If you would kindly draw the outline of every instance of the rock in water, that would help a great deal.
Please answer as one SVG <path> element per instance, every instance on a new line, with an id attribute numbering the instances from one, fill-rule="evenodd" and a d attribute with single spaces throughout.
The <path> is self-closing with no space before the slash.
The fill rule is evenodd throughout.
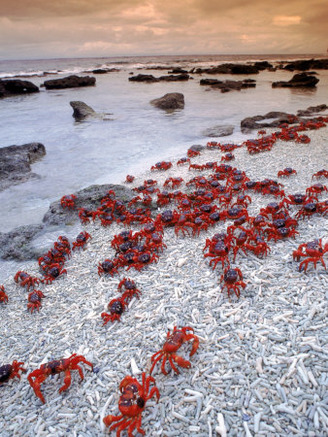
<path id="1" fill-rule="evenodd" d="M 89 106 L 85 103 L 81 101 L 71 101 L 70 104 L 73 109 L 73 117 L 78 120 L 81 120 L 87 117 L 92 116 L 97 116 L 97 113 Z"/>
<path id="2" fill-rule="evenodd" d="M 8 97 L 16 95 L 27 94 L 39 92 L 39 88 L 35 85 L 32 82 L 23 80 L 15 79 L 12 79 L 8 80 L 0 80 L 0 97 Z"/>
<path id="3" fill-rule="evenodd" d="M 299 74 L 295 74 L 289 81 L 285 82 L 286 81 L 273 82 L 272 85 L 273 88 L 286 87 L 304 87 L 311 88 L 316 86 L 316 85 L 319 81 L 319 79 L 312 75 L 310 75 L 305 73 L 301 73 Z"/>
<path id="4" fill-rule="evenodd" d="M 6 189 L 12 185 L 24 182 L 32 176 L 36 176 L 31 172 L 31 164 L 45 155 L 46 151 L 44 145 L 40 143 L 30 143 L 19 146 L 16 145 L 0 148 L 0 191 Z"/>
<path id="5" fill-rule="evenodd" d="M 181 93 L 168 93 L 163 96 L 163 97 L 152 100 L 151 101 L 150 103 L 157 107 L 161 109 L 168 110 L 183 109 L 184 107 L 184 95 Z"/>
<path id="6" fill-rule="evenodd" d="M 96 82 L 96 78 L 89 76 L 84 76 L 82 77 L 74 75 L 71 75 L 64 78 L 62 78 L 50 80 L 45 81 L 43 85 L 47 89 L 59 89 L 79 87 L 92 86 L 94 86 Z"/>

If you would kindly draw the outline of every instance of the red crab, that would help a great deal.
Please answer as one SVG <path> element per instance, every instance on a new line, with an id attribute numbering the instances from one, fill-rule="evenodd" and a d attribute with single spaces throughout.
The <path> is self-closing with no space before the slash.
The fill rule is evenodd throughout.
<path id="1" fill-rule="evenodd" d="M 312 175 L 312 179 L 315 178 L 323 177 L 328 178 L 328 170 L 323 169 L 317 172 Z"/>
<path id="2" fill-rule="evenodd" d="M 125 182 L 128 183 L 132 183 L 134 181 L 135 177 L 132 175 L 127 175 L 126 178 Z"/>
<path id="3" fill-rule="evenodd" d="M 83 355 L 72 354 L 69 358 L 65 358 L 58 360 L 54 360 L 47 363 L 42 364 L 39 369 L 37 369 L 30 373 L 27 378 L 37 397 L 45 404 L 45 400 L 40 389 L 41 384 L 51 375 L 57 374 L 61 372 L 65 372 L 64 385 L 59 389 L 59 393 L 68 389 L 71 384 L 71 370 L 78 370 L 81 380 L 85 379 L 84 377 L 82 369 L 79 365 L 79 363 L 83 363 L 91 367 L 91 370 L 93 370 L 93 365 L 85 359 Z"/>
<path id="4" fill-rule="evenodd" d="M 166 179 L 163 185 L 165 187 L 170 186 L 172 189 L 178 187 L 183 183 L 183 179 L 180 177 L 171 177 Z"/>
<path id="5" fill-rule="evenodd" d="M 127 305 L 126 298 L 127 297 L 124 293 L 123 296 L 119 298 L 116 298 L 110 301 L 107 308 L 108 308 L 109 313 L 104 312 L 100 314 L 104 322 L 103 325 L 106 325 L 109 321 L 113 322 L 117 320 L 120 321 L 120 318 L 122 314 L 125 310 Z"/>
<path id="6" fill-rule="evenodd" d="M 224 272 L 221 276 L 221 281 L 224 281 L 224 284 L 222 288 L 222 292 L 226 287 L 228 294 L 229 298 L 230 296 L 230 292 L 231 290 L 235 292 L 236 295 L 239 299 L 240 295 L 240 287 L 245 288 L 246 284 L 241 280 L 243 280 L 243 276 L 241 270 L 238 268 L 233 268 L 227 267 L 224 271 Z"/>
<path id="7" fill-rule="evenodd" d="M 147 248 L 151 251 L 161 252 L 167 247 L 165 243 L 163 241 L 163 236 L 161 232 L 154 232 L 147 238 L 146 243 Z"/>
<path id="8" fill-rule="evenodd" d="M 142 383 L 140 384 L 137 379 L 127 375 L 121 382 L 119 387 L 121 394 L 118 405 L 121 414 L 117 416 L 109 415 L 103 418 L 105 426 L 110 427 L 110 431 L 117 429 L 117 437 L 120 437 L 122 431 L 127 428 L 128 437 L 133 437 L 133 432 L 136 428 L 138 432 L 144 435 L 145 431 L 141 428 L 142 414 L 148 400 L 150 400 L 155 394 L 158 402 L 160 395 L 159 391 L 155 384 L 155 379 L 151 376 L 146 376 L 145 371 L 142 374 Z M 154 384 L 155 386 L 150 389 L 150 384 Z"/>
<path id="9" fill-rule="evenodd" d="M 258 235 L 254 236 L 250 239 L 250 242 L 245 244 L 246 249 L 251 251 L 252 252 L 257 256 L 267 256 L 268 254 L 271 250 L 267 243 Z"/>
<path id="10" fill-rule="evenodd" d="M 66 195 L 61 198 L 61 205 L 63 208 L 67 208 L 72 209 L 76 206 L 75 205 L 76 196 L 72 194 L 70 195 Z"/>
<path id="11" fill-rule="evenodd" d="M 179 159 L 176 164 L 180 166 L 180 165 L 189 164 L 190 164 L 190 159 L 186 157 L 182 157 L 184 158 Z"/>
<path id="12" fill-rule="evenodd" d="M 79 217 L 82 223 L 85 224 L 90 222 L 90 219 L 94 219 L 95 215 L 95 212 L 88 210 L 84 208 L 80 208 L 78 214 Z"/>
<path id="13" fill-rule="evenodd" d="M 138 252 L 138 251 L 134 254 L 132 262 L 128 267 L 127 270 L 128 270 L 132 267 L 139 271 L 144 267 L 154 262 L 157 262 L 159 258 L 157 254 L 148 251 Z"/>
<path id="14" fill-rule="evenodd" d="M 17 377 L 20 379 L 21 377 L 19 373 L 21 371 L 25 373 L 26 373 L 26 369 L 22 367 L 24 364 L 24 362 L 19 362 L 15 360 L 11 364 L 7 364 L 0 366 L 0 385 L 5 382 L 6 382 L 10 379 Z"/>
<path id="15" fill-rule="evenodd" d="M 18 271 L 14 277 L 15 282 L 18 283 L 20 282 L 20 284 L 22 287 L 27 286 L 27 289 L 31 288 L 29 287 L 33 287 L 38 284 L 39 284 L 40 280 L 38 278 L 30 276 L 29 274 L 23 271 Z"/>
<path id="16" fill-rule="evenodd" d="M 296 170 L 289 167 L 285 168 L 284 170 L 278 171 L 277 176 L 278 177 L 285 177 L 283 176 L 287 177 L 291 176 L 293 174 L 297 174 L 297 172 Z"/>
<path id="17" fill-rule="evenodd" d="M 55 264 L 51 264 L 46 270 L 46 275 L 42 282 L 48 284 L 50 283 L 58 277 L 63 274 L 67 274 L 67 270 L 63 268 L 63 266 L 58 263 L 53 263 Z"/>
<path id="18" fill-rule="evenodd" d="M 192 350 L 191 348 L 190 357 L 194 355 L 198 349 L 199 343 L 199 338 L 193 334 L 194 330 L 190 327 L 184 327 L 179 329 L 175 326 L 172 333 L 168 331 L 166 340 L 161 350 L 154 354 L 151 358 L 152 365 L 150 370 L 150 374 L 152 373 L 157 362 L 163 358 L 161 366 L 161 370 L 164 375 L 166 375 L 169 373 L 165 370 L 165 366 L 167 359 L 175 373 L 179 374 L 179 371 L 175 365 L 175 363 L 179 366 L 186 368 L 191 368 L 191 363 L 175 353 L 180 349 L 183 344 L 189 341 L 193 341 Z"/>
<path id="19" fill-rule="evenodd" d="M 327 268 L 323 259 L 323 255 L 328 251 L 328 242 L 323 248 L 321 239 L 315 240 L 307 243 L 303 243 L 299 246 L 297 250 L 293 251 L 293 259 L 299 261 L 301 257 L 308 257 L 301 262 L 299 266 L 299 271 L 305 270 L 303 271 L 306 272 L 309 262 L 313 262 L 315 268 L 318 261 L 320 261 L 325 269 Z"/>
<path id="20" fill-rule="evenodd" d="M 41 290 L 35 290 L 28 294 L 28 300 L 27 309 L 31 311 L 32 314 L 34 310 L 40 311 L 39 310 L 42 305 L 41 302 L 41 298 L 45 297 Z"/>
<path id="21" fill-rule="evenodd" d="M 3 303 L 7 303 L 8 301 L 8 297 L 6 293 L 5 294 L 5 289 L 3 285 L 1 285 L 0 288 L 0 303 L 3 302 Z"/>
<path id="22" fill-rule="evenodd" d="M 155 165 L 151 167 L 151 171 L 160 170 L 167 170 L 172 167 L 172 163 L 170 162 L 162 161 L 155 164 Z"/>
<path id="23" fill-rule="evenodd" d="M 123 294 L 125 302 L 131 300 L 135 295 L 138 299 L 141 295 L 141 291 L 137 288 L 135 283 L 132 279 L 128 278 L 123 278 L 120 282 L 118 286 L 118 289 L 121 293 L 123 290 L 123 286 L 124 288 L 124 292 Z"/>
<path id="24" fill-rule="evenodd" d="M 306 189 L 306 193 L 309 195 L 317 195 L 323 193 L 325 190 L 326 192 L 328 191 L 327 186 L 323 185 L 319 183 L 314 185 L 313 185 L 309 187 Z"/>
<path id="25" fill-rule="evenodd" d="M 116 273 L 118 273 L 117 267 L 118 267 L 117 263 L 115 260 L 113 261 L 109 259 L 105 259 L 104 261 L 99 263 L 98 266 L 98 275 L 100 276 L 103 274 L 109 274 L 112 276 Z"/>
<path id="26" fill-rule="evenodd" d="M 283 226 L 279 227 L 269 227 L 267 231 L 268 235 L 267 237 L 268 241 L 272 240 L 272 239 L 276 242 L 283 239 L 291 237 L 296 238 L 294 237 L 300 233 L 295 230 L 295 229 L 289 227 Z"/>
<path id="27" fill-rule="evenodd" d="M 228 152 L 230 153 L 226 153 L 226 155 L 224 155 L 221 157 L 221 161 L 231 161 L 235 159 L 235 157 L 232 153 Z"/>
<path id="28" fill-rule="evenodd" d="M 214 242 L 209 245 L 209 248 L 208 253 L 204 253 L 204 257 L 210 257 L 212 258 L 209 264 L 211 268 L 212 264 L 213 264 L 213 270 L 214 270 L 219 262 L 221 262 L 223 269 L 225 264 L 229 265 L 230 264 L 228 256 L 230 248 L 230 245 L 225 245 L 224 241 L 218 240 L 220 241 L 212 241 Z"/>
<path id="29" fill-rule="evenodd" d="M 77 237 L 75 242 L 73 242 L 72 250 L 74 250 L 81 247 L 83 248 L 86 243 L 91 237 L 91 236 L 88 232 L 84 231 L 82 231 Z"/>

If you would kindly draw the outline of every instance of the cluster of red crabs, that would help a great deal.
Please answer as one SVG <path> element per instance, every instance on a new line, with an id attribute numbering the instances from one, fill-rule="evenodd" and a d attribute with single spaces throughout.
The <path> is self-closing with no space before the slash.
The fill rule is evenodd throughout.
<path id="1" fill-rule="evenodd" d="M 135 377 L 127 376 L 120 382 L 119 389 L 121 393 L 118 404 L 120 415 L 108 415 L 103 418 L 103 422 L 111 431 L 117 429 L 117 436 L 119 437 L 121 432 L 126 429 L 129 437 L 132 437 L 134 429 L 143 434 L 146 432 L 141 428 L 142 414 L 148 400 L 155 396 L 159 402 L 160 397 L 160 393 L 156 385 L 156 381 L 152 374 L 157 363 L 161 360 L 161 370 L 164 375 L 169 375 L 165 367 L 168 362 L 172 370 L 177 374 L 179 373 L 178 366 L 185 368 L 191 368 L 191 363 L 176 353 L 184 343 L 192 341 L 192 347 L 189 355 L 192 356 L 196 353 L 199 345 L 199 340 L 192 327 L 184 327 L 180 328 L 174 327 L 172 333 L 168 331 L 166 340 L 162 348 L 151 357 L 151 367 L 148 375 L 143 371 L 141 384 Z M 77 370 L 82 381 L 85 378 L 80 363 L 89 366 L 92 371 L 94 365 L 81 355 L 73 354 L 68 358 L 65 358 L 48 362 L 43 364 L 37 369 L 28 374 L 27 379 L 33 389 L 36 396 L 45 404 L 45 400 L 41 390 L 41 385 L 50 375 L 54 375 L 63 372 L 65 373 L 64 384 L 59 390 L 60 393 L 68 389 L 71 384 L 71 370 Z M 20 372 L 26 373 L 27 370 L 23 367 L 24 362 L 17 362 L 15 359 L 11 364 L 7 364 L 0 367 L 0 384 L 16 377 L 21 378 Z"/>
<path id="2" fill-rule="evenodd" d="M 227 222 L 226 231 L 205 239 L 203 250 L 204 257 L 209 260 L 209 266 L 218 272 L 222 288 L 227 290 L 228 297 L 232 291 L 239 299 L 241 290 L 246 287 L 241 269 L 234 265 L 240 253 L 264 257 L 270 253 L 270 243 L 292 238 L 299 234 L 297 230 L 298 220 L 310 218 L 315 215 L 328 215 L 328 200 L 319 200 L 327 190 L 326 186 L 316 181 L 302 193 L 285 194 L 283 184 L 274 179 L 250 180 L 244 172 L 227 163 L 234 160 L 233 150 L 244 145 L 251 154 L 271 150 L 277 140 L 294 141 L 306 144 L 310 141 L 309 137 L 299 132 L 327 126 L 328 117 L 320 117 L 292 127 L 285 125 L 277 132 L 267 135 L 265 131 L 259 131 L 259 138 L 247 141 L 240 145 L 209 142 L 206 148 L 219 150 L 222 154 L 220 161 L 197 164 L 190 161 L 201 153 L 198 147 L 191 147 L 187 152 L 187 156 L 177 161 L 176 166 L 188 166 L 189 170 L 200 173 L 186 182 L 180 177 L 166 178 L 161 191 L 156 180 L 148 179 L 141 185 L 132 189 L 136 194 L 128 204 L 117 199 L 114 191 L 109 191 L 96 210 L 77 209 L 75 205 L 76 198 L 73 194 L 62 197 L 61 204 L 63 208 L 76 209 L 82 224 L 98 220 L 104 228 L 116 222 L 125 226 L 139 225 L 139 231 L 125 229 L 111 239 L 111 247 L 115 253 L 113 257 L 100 261 L 96 267 L 99 276 L 117 276 L 120 271 L 134 269 L 138 271 L 157 261 L 166 247 L 164 241 L 165 229 L 172 228 L 177 236 L 198 236 L 220 222 Z M 124 378 L 120 385 L 119 416 L 108 415 L 103 421 L 112 430 L 117 429 L 117 435 L 126 428 L 130 437 L 135 428 L 142 433 L 141 414 L 148 399 L 155 395 L 159 400 L 159 392 L 151 375 L 157 362 L 163 357 L 161 369 L 166 375 L 165 364 L 168 359 L 173 370 L 178 373 L 177 365 L 188 368 L 191 363 L 175 354 L 183 343 L 193 339 L 193 345 L 190 356 L 196 352 L 199 341 L 191 327 L 176 328 L 167 334 L 167 339 L 162 349 L 152 356 L 152 366 L 148 377 L 143 371 L 141 384 L 131 376 Z M 48 284 L 66 273 L 65 262 L 71 257 L 71 251 L 84 247 L 92 235 L 83 230 L 71 245 L 66 237 L 60 236 L 51 249 L 38 260 L 42 278 L 34 277 L 23 271 L 18 272 L 13 279 L 28 290 L 33 289 L 28 296 L 28 311 L 39 310 L 44 293 L 34 288 L 40 284 Z M 65 382 L 60 392 L 66 390 L 70 384 L 70 370 L 78 370 L 82 380 L 83 374 L 79 362 L 93 367 L 83 356 L 74 354 L 70 357 L 44 364 L 28 376 L 28 380 L 39 398 L 44 401 L 39 385 L 50 375 L 65 371 Z M 131 278 L 123 278 L 117 287 L 122 296 L 109 301 L 108 311 L 101 314 L 104 325 L 119 320 L 132 298 L 141 296 L 141 292 Z M 326 270 L 324 256 L 328 251 L 328 243 L 324 244 L 320 238 L 300 245 L 292 252 L 293 260 L 300 261 L 299 270 L 306 272 L 310 263 L 316 268 L 319 261 Z M 0 367 L 0 383 L 19 375 L 19 371 L 25 371 L 22 362 L 15 362 Z M 254 193 L 271 197 L 271 201 L 254 216 L 247 212 Z M 151 167 L 151 172 L 164 172 L 173 166 L 172 162 L 161 161 Z M 297 173 L 295 169 L 288 167 L 277 172 L 277 178 L 290 177 Z M 312 175 L 312 179 L 328 179 L 328 170 L 322 169 Z M 8 299 L 4 286 L 0 286 L 0 302 L 7 303 Z M 135 177 L 127 174 L 126 183 L 132 183 Z M 162 208 L 161 212 L 154 213 L 155 208 Z M 179 189 L 185 184 L 185 191 Z"/>

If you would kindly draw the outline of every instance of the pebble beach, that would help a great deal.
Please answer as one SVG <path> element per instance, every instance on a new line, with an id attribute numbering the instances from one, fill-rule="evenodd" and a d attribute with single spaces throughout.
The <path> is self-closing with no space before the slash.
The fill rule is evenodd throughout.
<path id="1" fill-rule="evenodd" d="M 157 262 L 144 267 L 141 271 L 121 269 L 117 275 L 98 275 L 97 265 L 105 259 L 114 257 L 115 252 L 110 243 L 113 237 L 125 229 L 123 225 L 116 223 L 104 228 L 98 221 L 83 226 L 91 238 L 82 249 L 74 251 L 65 264 L 66 273 L 47 285 L 38 286 L 45 295 L 40 311 L 27 312 L 27 291 L 9 278 L 3 283 L 9 302 L 0 304 L 0 365 L 22 360 L 28 372 L 0 386 L 1 396 L 0 422 L 1 436 L 94 437 L 117 434 L 104 426 L 103 419 L 108 414 L 118 415 L 119 383 L 128 374 L 141 380 L 141 372 L 149 372 L 152 355 L 161 349 L 168 331 L 176 327 L 191 326 L 200 341 L 198 351 L 190 358 L 191 368 L 163 375 L 158 364 L 153 373 L 160 396 L 159 402 L 154 398 L 148 401 L 143 413 L 142 426 L 148 436 L 179 437 L 238 436 L 291 436 L 322 437 L 328 435 L 328 328 L 327 317 L 328 279 L 327 271 L 319 261 L 315 270 L 310 263 L 306 273 L 298 270 L 299 262 L 293 260 L 292 253 L 302 243 L 321 238 L 323 244 L 328 243 L 328 215 L 315 214 L 299 220 L 296 237 L 269 243 L 270 251 L 263 259 L 251 253 L 239 252 L 232 266 L 241 270 L 246 287 L 241 290 L 240 297 L 222 291 L 221 264 L 213 271 L 203 253 L 205 241 L 216 233 L 225 231 L 230 223 L 221 221 L 196 236 L 176 235 L 173 228 L 165 228 L 163 241 L 166 245 Z M 251 180 L 277 179 L 277 172 L 287 167 L 293 167 L 298 173 L 279 179 L 286 194 L 302 193 L 315 182 L 327 185 L 327 179 L 312 180 L 312 175 L 328 165 L 328 127 L 305 132 L 312 141 L 307 144 L 278 140 L 270 151 L 250 156 L 245 146 L 234 150 L 235 160 L 228 164 L 245 172 Z M 93 371 L 83 364 L 84 380 L 73 370 L 71 387 L 62 393 L 57 393 L 63 382 L 63 373 L 49 378 L 40 387 L 46 401 L 43 405 L 35 395 L 27 380 L 27 375 L 43 363 L 69 356 L 74 353 L 82 355 L 93 364 Z M 100 315 L 106 310 L 109 301 L 118 296 L 117 287 L 123 277 L 132 278 L 141 292 L 140 299 L 133 298 L 120 320 L 104 325 Z M 137 175 L 131 187 L 139 186 L 147 179 L 157 179 L 159 188 L 167 178 L 180 176 L 186 182 L 195 176 L 212 174 L 210 169 L 201 173 L 173 163 L 173 167 L 163 172 L 146 171 Z M 252 193 L 248 213 L 254 216 L 269 203 L 277 200 L 274 196 Z M 220 150 L 206 148 L 191 162 L 197 164 L 220 160 L 223 154 Z M 191 347 L 187 341 L 177 353 L 188 360 Z M 28 267 L 28 274 L 40 276 L 37 261 L 34 268 Z M 289 209 L 292 218 L 300 208 L 292 205 Z M 328 198 L 327 191 L 320 195 L 320 202 Z M 141 226 L 134 225 L 128 229 L 139 230 Z M 23 262 L 19 270 L 25 271 Z"/>

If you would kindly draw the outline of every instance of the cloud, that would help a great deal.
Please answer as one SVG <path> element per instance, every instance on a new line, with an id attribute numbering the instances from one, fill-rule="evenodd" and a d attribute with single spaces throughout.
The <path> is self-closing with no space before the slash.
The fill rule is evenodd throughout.
<path id="1" fill-rule="evenodd" d="M 73 56 L 77 53 L 81 56 L 144 54 L 221 53 L 311 53 L 314 49 L 326 51 L 328 9 L 321 0 L 312 0 L 310 5 L 308 0 L 267 0 L 235 0 L 231 2 L 224 0 L 58 0 L 16 0 L 12 2 L 0 0 L 0 56 L 5 58 L 26 51 L 26 56 Z"/>
<path id="2" fill-rule="evenodd" d="M 277 16 L 273 17 L 273 24 L 277 26 L 283 26 L 297 25 L 301 23 L 301 16 Z"/>

